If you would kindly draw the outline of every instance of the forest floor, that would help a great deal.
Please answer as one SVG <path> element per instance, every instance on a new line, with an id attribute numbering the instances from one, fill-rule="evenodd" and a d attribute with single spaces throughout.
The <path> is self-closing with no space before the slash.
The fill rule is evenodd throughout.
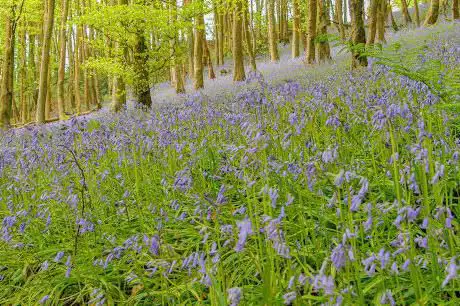
<path id="1" fill-rule="evenodd" d="M 158 89 L 155 107 L 148 111 L 132 108 L 111 114 L 107 109 L 59 123 L 8 130 L 0 137 L 0 305 L 300 305 L 409 305 L 416 304 L 459 305 L 460 233 L 460 23 L 443 23 L 433 27 L 397 32 L 382 53 L 376 53 L 367 68 L 349 70 L 350 54 L 335 55 L 333 63 L 309 67 L 285 55 L 278 64 L 259 63 L 260 74 L 253 74 L 244 82 L 233 84 L 230 75 L 208 82 L 204 90 L 185 95 L 178 101 L 168 88 Z"/>

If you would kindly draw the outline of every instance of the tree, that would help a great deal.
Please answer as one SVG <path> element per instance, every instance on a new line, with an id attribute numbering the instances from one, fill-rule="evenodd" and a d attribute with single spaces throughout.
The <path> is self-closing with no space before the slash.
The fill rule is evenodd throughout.
<path id="1" fill-rule="evenodd" d="M 170 39 L 171 53 L 171 62 L 172 72 L 174 76 L 175 84 L 175 89 L 176 93 L 185 93 L 185 89 L 184 84 L 182 77 L 182 67 L 178 54 L 177 56 L 178 34 L 180 34 L 176 31 L 174 31 L 174 37 Z M 175 27 L 174 26 L 177 21 L 177 0 L 171 0 L 170 14 L 170 18 L 171 26 Z"/>
<path id="2" fill-rule="evenodd" d="M 401 10 L 404 17 L 405 24 L 406 26 L 413 22 L 412 21 L 412 20 L 408 10 L 408 6 L 406 0 L 401 0 L 401 6 L 402 10 Z"/>
<path id="3" fill-rule="evenodd" d="M 198 15 L 195 19 L 195 24 L 194 47 L 194 58 L 193 62 L 194 68 L 194 85 L 195 91 L 204 87 L 203 72 L 203 41 L 205 39 L 204 17 L 203 12 L 203 4 L 202 0 L 197 0 L 199 4 L 200 11 Z"/>
<path id="4" fill-rule="evenodd" d="M 378 12 L 379 0 L 371 0 L 370 5 L 369 24 L 368 22 L 369 28 L 368 35 L 366 44 L 369 46 L 374 44 L 376 34 L 377 22 L 377 16 Z"/>
<path id="5" fill-rule="evenodd" d="M 251 70 L 256 71 L 257 69 L 256 58 L 255 51 L 256 53 L 255 46 L 255 41 L 254 34 L 255 36 L 253 29 L 251 31 L 248 8 L 246 6 L 244 9 L 244 24 L 243 22 L 244 29 L 244 33 L 246 45 L 250 60 Z"/>
<path id="6" fill-rule="evenodd" d="M 67 36 L 66 33 L 66 25 L 69 7 L 69 0 L 62 0 L 61 7 L 61 20 L 59 30 L 59 61 L 58 80 L 57 84 L 58 106 L 58 111 L 59 119 L 62 120 L 65 118 L 65 111 L 64 113 L 65 98 L 64 86 L 65 76 L 66 49 Z"/>
<path id="7" fill-rule="evenodd" d="M 243 26 L 242 28 L 243 21 L 242 0 L 235 0 L 233 19 L 233 38 L 232 36 L 233 46 L 232 50 L 233 58 L 233 70 L 234 68 L 233 79 L 235 81 L 241 81 L 245 80 L 244 62 L 243 55 L 243 47 L 242 40 L 243 32 L 242 34 Z"/>
<path id="8" fill-rule="evenodd" d="M 275 11 L 274 13 L 275 7 L 275 0 L 267 0 L 267 5 L 268 5 L 267 9 L 268 27 L 268 38 L 269 44 L 270 58 L 272 62 L 276 62 L 279 60 L 279 56 L 276 36 L 275 15 Z"/>
<path id="9" fill-rule="evenodd" d="M 300 15 L 299 0 L 293 0 L 293 20 L 292 41 L 292 47 L 291 54 L 292 58 L 296 58 L 299 57 L 300 39 L 300 26 L 301 28 L 300 19 Z"/>
<path id="10" fill-rule="evenodd" d="M 453 0 L 452 3 L 452 17 L 455 21 L 456 20 L 460 19 L 459 5 L 458 0 Z"/>
<path id="11" fill-rule="evenodd" d="M 362 50 L 366 43 L 366 39 L 364 25 L 364 0 L 351 0 L 350 10 L 351 16 L 352 35 L 351 40 L 353 50 L 352 51 L 352 68 L 356 68 L 360 66 L 367 66 L 367 58 L 362 55 Z"/>
<path id="12" fill-rule="evenodd" d="M 420 27 L 420 16 L 419 11 L 418 0 L 414 0 L 414 7 L 416 23 L 417 27 Z"/>
<path id="13" fill-rule="evenodd" d="M 343 42 L 345 39 L 345 30 L 343 22 L 343 11 L 342 0 L 335 0 L 335 4 L 337 20 L 340 37 Z"/>
<path id="14" fill-rule="evenodd" d="M 327 35 L 328 35 L 327 28 L 329 21 L 327 15 L 327 7 L 325 4 L 325 0 L 317 0 L 318 8 L 317 6 L 318 20 L 318 29 L 319 41 L 317 44 L 318 61 L 323 62 L 327 61 L 331 59 L 330 48 Z"/>
<path id="15" fill-rule="evenodd" d="M 426 26 L 435 24 L 438 18 L 439 12 L 439 0 L 431 0 L 431 3 L 430 8 L 427 14 L 424 24 Z"/>
<path id="16" fill-rule="evenodd" d="M 377 42 L 382 44 L 386 43 L 385 36 L 385 21 L 387 18 L 387 5 L 385 0 L 379 0 L 379 3 L 377 13 L 376 31 L 377 33 Z"/>
<path id="17" fill-rule="evenodd" d="M 316 35 L 317 13 L 317 0 L 310 0 L 308 4 L 308 22 L 307 37 L 306 60 L 307 64 L 313 64 L 315 61 L 315 43 Z"/>
<path id="18" fill-rule="evenodd" d="M 46 118 L 45 117 L 45 110 L 49 84 L 48 85 L 49 75 L 50 49 L 51 41 L 51 37 L 53 30 L 54 20 L 55 0 L 47 0 L 47 6 L 45 7 L 44 28 L 41 55 L 40 69 L 39 86 L 38 100 L 37 104 L 36 119 L 37 123 L 44 123 Z"/>
<path id="19" fill-rule="evenodd" d="M 11 115 L 13 99 L 13 85 L 14 61 L 15 43 L 14 45 L 16 24 L 15 17 L 15 12 L 14 8 L 11 8 L 10 14 L 5 17 L 5 32 L 4 47 L 3 62 L 1 83 L 0 90 L 0 128 L 8 128 L 10 124 Z"/>

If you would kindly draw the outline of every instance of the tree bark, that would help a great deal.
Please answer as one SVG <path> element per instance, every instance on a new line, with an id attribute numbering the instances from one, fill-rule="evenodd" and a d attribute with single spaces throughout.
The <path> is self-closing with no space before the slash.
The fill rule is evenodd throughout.
<path id="1" fill-rule="evenodd" d="M 401 0 L 401 5 L 402 13 L 404 17 L 405 25 L 408 26 L 411 22 L 412 24 L 412 20 L 408 10 L 408 6 L 406 0 Z"/>
<path id="2" fill-rule="evenodd" d="M 15 47 L 14 43 L 15 39 L 15 25 L 13 20 L 11 16 L 5 16 L 5 39 L 3 43 L 4 52 L 3 56 L 3 60 L 2 75 L 0 89 L 0 128 L 8 128 L 10 124 L 12 110 L 13 98 L 13 85 L 14 61 L 14 57 Z"/>
<path id="3" fill-rule="evenodd" d="M 420 27 L 420 16 L 419 11 L 418 0 L 414 0 L 414 5 L 415 15 L 416 23 L 417 27 Z"/>
<path id="4" fill-rule="evenodd" d="M 207 57 L 208 74 L 208 78 L 210 79 L 214 79 L 216 78 L 215 73 L 213 67 L 212 60 L 208 45 L 207 40 L 204 40 L 204 44 L 203 48 L 205 55 L 206 59 Z"/>
<path id="5" fill-rule="evenodd" d="M 392 27 L 395 32 L 399 30 L 398 26 L 394 18 L 394 16 L 392 12 L 392 9 L 391 0 L 388 0 L 387 10 L 389 11 L 391 21 L 392 25 Z"/>
<path id="6" fill-rule="evenodd" d="M 435 24 L 438 18 L 439 12 L 439 0 L 431 0 L 431 5 L 424 23 L 425 26 L 431 25 Z"/>
<path id="7" fill-rule="evenodd" d="M 296 58 L 299 57 L 300 41 L 300 15 L 299 0 L 293 0 L 293 21 L 292 42 L 292 47 L 291 54 L 292 58 Z"/>
<path id="8" fill-rule="evenodd" d="M 371 0 L 370 5 L 369 17 L 368 28 L 368 35 L 366 45 L 369 46 L 374 44 L 375 39 L 376 35 L 377 21 L 377 14 L 379 4 L 379 0 Z"/>
<path id="9" fill-rule="evenodd" d="M 146 64 L 148 62 L 148 58 L 146 42 L 144 33 L 141 29 L 136 35 L 136 41 L 134 53 L 133 57 L 134 59 L 135 75 L 133 87 L 134 93 L 136 97 L 137 103 L 141 106 L 147 107 L 151 107 L 152 101 L 151 102 L 149 75 Z"/>
<path id="10" fill-rule="evenodd" d="M 62 0 L 61 15 L 61 19 L 59 31 L 59 40 L 60 44 L 59 48 L 59 67 L 58 71 L 57 92 L 57 96 L 58 115 L 60 120 L 65 119 L 65 93 L 64 89 L 65 73 L 66 51 L 66 44 L 67 40 L 66 29 L 66 24 L 68 15 L 69 5 L 69 0 Z"/>
<path id="11" fill-rule="evenodd" d="M 249 18 L 247 9 L 245 9 L 244 16 L 244 26 L 245 40 L 250 60 L 251 69 L 254 71 L 258 70 L 257 69 L 255 51 L 255 46 L 254 44 L 255 40 L 253 36 L 255 32 L 250 30 L 249 22 Z"/>
<path id="12" fill-rule="evenodd" d="M 308 21 L 307 38 L 306 61 L 307 64 L 313 64 L 315 61 L 315 41 L 316 37 L 317 11 L 317 0 L 310 0 L 308 4 Z"/>
<path id="13" fill-rule="evenodd" d="M 330 52 L 330 48 L 327 37 L 327 31 L 328 19 L 327 14 L 328 14 L 326 5 L 325 4 L 325 0 L 317 0 L 318 28 L 318 34 L 322 36 L 321 42 L 317 43 L 318 53 L 318 58 L 319 62 L 329 61 L 331 58 Z"/>
<path id="14" fill-rule="evenodd" d="M 206 39 L 205 37 L 204 18 L 202 10 L 203 10 L 203 4 L 202 0 L 196 0 L 199 1 L 199 6 L 201 10 L 199 14 L 195 19 L 195 25 L 194 56 L 194 85 L 195 91 L 204 87 L 203 70 L 203 40 Z"/>
<path id="15" fill-rule="evenodd" d="M 459 1 L 457 0 L 453 0 L 452 5 L 452 17 L 455 21 L 456 20 L 460 19 L 459 5 Z"/>
<path id="16" fill-rule="evenodd" d="M 385 22 L 387 15 L 387 5 L 385 0 L 379 0 L 379 3 L 377 13 L 377 24 L 376 29 L 377 35 L 376 33 L 377 38 L 376 38 L 378 43 L 382 44 L 386 43 L 385 36 Z"/>
<path id="17" fill-rule="evenodd" d="M 42 51 L 40 68 L 39 89 L 38 100 L 37 104 L 36 119 L 37 123 L 45 123 L 45 111 L 47 96 L 48 86 L 49 88 L 48 80 L 50 57 L 51 36 L 53 30 L 54 20 L 55 0 L 47 0 L 47 6 L 45 12 L 45 17 L 44 32 L 42 44 Z"/>
<path id="18" fill-rule="evenodd" d="M 367 57 L 360 55 L 362 54 L 361 49 L 365 46 L 366 40 L 364 25 L 364 0 L 351 0 L 350 7 L 351 18 L 352 34 L 351 40 L 353 45 L 352 58 L 352 68 L 356 68 L 360 66 L 367 66 Z"/>
<path id="19" fill-rule="evenodd" d="M 335 2 L 337 19 L 340 37 L 342 41 L 344 41 L 346 37 L 345 36 L 345 30 L 343 22 L 343 15 L 342 0 L 336 0 Z"/>
<path id="20" fill-rule="evenodd" d="M 171 66 L 175 81 L 175 89 L 176 93 L 185 93 L 185 89 L 184 84 L 182 78 L 182 74 L 181 70 L 182 66 L 179 59 L 176 55 L 176 46 L 178 42 L 178 37 L 179 33 L 177 31 L 174 38 L 170 39 Z M 170 10 L 170 19 L 171 25 L 177 21 L 177 0 L 172 0 Z"/>
<path id="21" fill-rule="evenodd" d="M 26 34 L 25 29 L 23 29 L 20 36 L 21 38 L 21 45 L 20 62 L 21 64 L 19 73 L 20 83 L 20 87 L 21 117 L 21 122 L 24 124 L 28 121 L 28 109 L 26 93 L 27 71 L 27 53 Z"/>
<path id="22" fill-rule="evenodd" d="M 274 8 L 275 10 L 275 5 L 274 0 L 267 0 L 268 4 L 267 8 L 268 22 L 268 33 L 269 47 L 271 62 L 276 62 L 279 60 L 279 56 L 276 35 L 275 15 Z"/>
<path id="23" fill-rule="evenodd" d="M 232 38 L 233 44 L 232 52 L 233 56 L 233 81 L 241 81 L 245 80 L 244 60 L 243 55 L 242 32 L 243 28 L 242 25 L 243 21 L 242 8 L 242 4 L 240 0 L 237 0 L 235 3 L 233 18 L 233 34 Z"/>

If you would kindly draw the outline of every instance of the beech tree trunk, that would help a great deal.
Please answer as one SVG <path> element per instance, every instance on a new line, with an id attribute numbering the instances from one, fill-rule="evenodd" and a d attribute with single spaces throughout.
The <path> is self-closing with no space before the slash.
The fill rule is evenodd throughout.
<path id="1" fill-rule="evenodd" d="M 362 49 L 366 43 L 366 38 L 364 26 L 364 0 L 351 0 L 350 7 L 351 18 L 351 22 L 352 30 L 351 28 L 352 35 L 351 40 L 353 45 L 352 60 L 352 69 L 356 68 L 360 66 L 367 66 L 368 62 L 366 57 L 362 55 Z"/>
<path id="2" fill-rule="evenodd" d="M 459 5 L 459 1 L 457 0 L 453 0 L 452 5 L 452 17 L 455 21 L 456 20 L 460 19 Z"/>
<path id="3" fill-rule="evenodd" d="M 251 31 L 249 23 L 249 19 L 248 12 L 249 11 L 245 10 L 244 15 L 244 25 L 243 23 L 244 29 L 244 33 L 246 45 L 248 52 L 250 60 L 251 70 L 256 71 L 257 69 L 255 51 L 255 40 L 253 36 L 255 31 Z"/>
<path id="4" fill-rule="evenodd" d="M 216 78 L 215 73 L 213 67 L 211 55 L 210 53 L 208 44 L 206 39 L 205 38 L 203 49 L 205 54 L 205 58 L 207 58 L 208 74 L 208 78 L 210 79 L 214 79 Z"/>
<path id="5" fill-rule="evenodd" d="M 329 61 L 331 58 L 330 52 L 330 48 L 327 37 L 327 30 L 328 20 L 327 13 L 328 15 L 327 7 L 325 4 L 325 0 L 317 0 L 318 9 L 318 34 L 321 35 L 321 42 L 317 43 L 318 53 L 318 58 L 319 62 Z"/>
<path id="6" fill-rule="evenodd" d="M 195 91 L 204 87 L 203 70 L 203 41 L 205 38 L 204 19 L 203 12 L 199 12 L 201 13 L 195 18 L 194 53 L 194 61 L 193 59 L 194 67 L 194 85 Z M 200 5 L 200 8 L 203 9 L 203 4 L 202 0 L 198 0 Z"/>
<path id="7" fill-rule="evenodd" d="M 54 18 L 55 0 L 47 0 L 47 6 L 45 10 L 43 41 L 42 42 L 42 51 L 40 68 L 39 89 L 37 106 L 36 115 L 36 119 L 37 123 L 45 123 L 45 110 L 48 90 L 49 86 L 48 81 L 49 69 L 50 55 L 51 37 L 53 29 L 54 22 Z"/>
<path id="8" fill-rule="evenodd" d="M 414 3 L 415 17 L 417 27 L 420 27 L 420 16 L 419 11 L 418 0 L 414 0 Z"/>
<path id="9" fill-rule="evenodd" d="M 379 0 L 378 8 L 377 13 L 377 19 L 376 30 L 377 42 L 381 44 L 386 43 L 385 36 L 385 22 L 387 15 L 387 6 L 385 0 Z"/>
<path id="10" fill-rule="evenodd" d="M 395 32 L 399 30 L 398 26 L 394 18 L 394 14 L 393 16 L 392 9 L 391 0 L 388 0 L 388 3 L 387 8 L 389 12 L 392 25 L 392 27 Z"/>
<path id="11" fill-rule="evenodd" d="M 20 84 L 20 95 L 21 111 L 20 109 L 21 116 L 20 120 L 23 124 L 27 123 L 28 117 L 28 112 L 27 97 L 25 91 L 26 91 L 27 73 L 27 54 L 26 33 L 24 28 L 21 32 L 20 37 L 21 52 L 20 53 L 20 68 L 19 72 Z"/>
<path id="12" fill-rule="evenodd" d="M 336 13 L 337 19 L 340 37 L 342 40 L 343 42 L 345 39 L 345 30 L 343 22 L 343 15 L 342 0 L 337 0 L 335 1 Z"/>
<path id="13" fill-rule="evenodd" d="M 233 47 L 232 53 L 233 55 L 233 81 L 241 81 L 245 80 L 244 60 L 243 55 L 242 33 L 243 27 L 242 28 L 243 18 L 242 5 L 241 1 L 237 0 L 235 4 L 233 18 L 233 37 L 232 35 Z"/>
<path id="14" fill-rule="evenodd" d="M 274 9 L 275 11 L 275 0 L 267 0 L 267 5 L 268 29 L 268 33 L 269 47 L 271 62 L 276 62 L 279 60 L 279 56 L 277 42 L 276 33 L 275 14 Z"/>
<path id="15" fill-rule="evenodd" d="M 406 26 L 413 22 L 412 21 L 412 20 L 408 10 L 408 6 L 406 0 L 401 0 L 401 5 L 402 13 L 404 17 L 405 24 Z"/>
<path id="16" fill-rule="evenodd" d="M 66 30 L 66 25 L 69 7 L 69 0 L 62 0 L 61 13 L 61 19 L 59 31 L 59 41 L 60 45 L 59 56 L 59 67 L 58 71 L 57 92 L 57 96 L 58 115 L 60 120 L 63 120 L 65 117 L 65 93 L 64 89 L 65 73 L 66 51 L 66 43 L 67 39 Z"/>
<path id="17" fill-rule="evenodd" d="M 3 42 L 4 53 L 3 56 L 3 62 L 1 82 L 0 89 L 0 128 L 8 128 L 10 124 L 13 100 L 14 58 L 14 50 L 15 46 L 14 42 L 15 38 L 15 26 L 11 16 L 5 16 L 5 38 Z"/>
<path id="18" fill-rule="evenodd" d="M 291 42 L 292 47 L 291 54 L 292 58 L 296 58 L 299 57 L 300 39 L 300 15 L 299 0 L 293 0 L 293 23 L 292 40 L 292 44 Z"/>
<path id="19" fill-rule="evenodd" d="M 317 11 L 317 0 L 310 0 L 308 4 L 308 21 L 307 38 L 306 61 L 307 64 L 313 64 L 315 61 L 315 41 L 316 37 Z"/>
<path id="20" fill-rule="evenodd" d="M 137 103 L 141 106 L 147 107 L 151 107 L 152 101 L 151 102 L 150 89 L 149 74 L 146 65 L 148 61 L 148 57 L 145 36 L 143 31 L 139 31 L 136 35 L 136 41 L 134 53 L 133 57 L 134 61 L 135 71 L 135 75 L 133 87 L 134 93 L 136 97 Z"/>
<path id="21" fill-rule="evenodd" d="M 176 46 L 178 42 L 178 37 L 179 33 L 175 32 L 176 36 L 170 40 L 171 63 L 172 71 L 175 81 L 175 89 L 176 93 L 185 93 L 185 89 L 184 84 L 182 77 L 182 72 L 181 70 L 182 66 L 179 59 L 176 55 Z M 170 22 L 174 24 L 177 20 L 177 4 L 176 0 L 171 0 L 170 17 Z"/>
<path id="22" fill-rule="evenodd" d="M 435 24 L 438 18 L 439 12 L 439 0 L 431 0 L 431 5 L 424 23 L 425 26 L 431 25 Z"/>
<path id="23" fill-rule="evenodd" d="M 368 30 L 367 45 L 369 46 L 374 44 L 375 39 L 376 35 L 377 21 L 377 14 L 379 2 L 379 0 L 371 0 L 370 5 L 369 15 Z"/>
<path id="24" fill-rule="evenodd" d="M 193 28 L 190 27 L 186 32 L 187 50 L 187 51 L 188 73 L 190 78 L 194 78 L 194 37 Z M 184 6 L 190 5 L 189 4 L 193 1 L 189 0 L 184 0 Z"/>

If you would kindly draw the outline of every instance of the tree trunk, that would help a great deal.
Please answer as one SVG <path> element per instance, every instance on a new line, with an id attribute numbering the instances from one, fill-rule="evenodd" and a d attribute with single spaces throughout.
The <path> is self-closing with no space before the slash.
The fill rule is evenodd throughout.
<path id="1" fill-rule="evenodd" d="M 20 90 L 21 116 L 20 120 L 23 124 L 27 123 L 28 117 L 28 106 L 27 104 L 28 100 L 26 94 L 27 70 L 27 53 L 26 34 L 25 29 L 22 29 L 20 37 L 21 42 L 20 64 L 21 62 L 19 74 L 20 82 Z"/>
<path id="2" fill-rule="evenodd" d="M 137 103 L 141 106 L 147 107 L 151 107 L 152 101 L 151 102 L 149 75 L 146 64 L 148 62 L 147 45 L 146 47 L 145 35 L 141 29 L 136 35 L 136 42 L 134 52 L 134 65 L 135 75 L 133 87 L 134 93 L 136 97 Z"/>
<path id="3" fill-rule="evenodd" d="M 420 16 L 419 11 L 418 0 L 414 0 L 414 5 L 415 15 L 416 23 L 417 27 L 420 27 Z"/>
<path id="4" fill-rule="evenodd" d="M 215 79 L 216 77 L 213 67 L 211 55 L 210 53 L 208 44 L 206 38 L 204 41 L 203 51 L 204 49 L 205 57 L 207 58 L 208 74 L 208 78 L 211 79 Z"/>
<path id="5" fill-rule="evenodd" d="M 45 12 L 45 20 L 43 37 L 42 46 L 42 51 L 40 67 L 39 90 L 38 98 L 36 115 L 36 119 L 37 123 L 45 123 L 45 112 L 47 96 L 48 86 L 49 88 L 48 79 L 49 71 L 51 38 L 54 22 L 54 18 L 55 0 L 47 0 L 47 6 Z"/>
<path id="6" fill-rule="evenodd" d="M 405 25 L 408 26 L 411 22 L 412 24 L 412 20 L 408 10 L 408 6 L 406 0 L 401 0 L 401 5 L 402 13 L 404 17 Z"/>
<path id="7" fill-rule="evenodd" d="M 11 114 L 12 110 L 13 96 L 13 83 L 14 63 L 14 59 L 15 23 L 10 16 L 5 16 L 5 39 L 3 42 L 3 49 L 4 47 L 2 74 L 0 89 L 0 128 L 8 128 L 10 125 Z"/>
<path id="8" fill-rule="evenodd" d="M 335 2 L 337 19 L 340 37 L 342 41 L 345 41 L 345 30 L 343 22 L 343 15 L 342 0 L 336 0 Z"/>
<path id="9" fill-rule="evenodd" d="M 241 81 L 245 80 L 244 61 L 243 55 L 242 32 L 243 28 L 242 26 L 243 20 L 242 9 L 242 5 L 241 1 L 236 1 L 234 9 L 233 20 L 233 34 L 232 38 L 233 44 L 232 52 L 233 56 L 233 81 Z"/>
<path id="10" fill-rule="evenodd" d="M 387 15 L 387 5 L 385 0 L 379 0 L 379 3 L 377 13 L 377 19 L 376 30 L 377 42 L 381 44 L 382 44 L 386 43 L 385 36 L 385 22 Z"/>
<path id="11" fill-rule="evenodd" d="M 392 25 L 392 27 L 395 32 L 399 30 L 398 26 L 394 18 L 394 16 L 392 12 L 392 9 L 391 0 L 388 0 L 387 10 L 389 11 L 391 21 Z"/>
<path id="12" fill-rule="evenodd" d="M 439 12 L 439 0 L 431 0 L 431 5 L 424 23 L 425 26 L 431 25 L 435 24 L 438 18 Z"/>
<path id="13" fill-rule="evenodd" d="M 122 77 L 118 75 L 114 75 L 112 79 L 111 98 L 111 105 L 110 107 L 112 112 L 118 112 L 126 103 L 126 86 L 124 81 Z M 125 5 L 127 4 L 127 0 L 114 0 L 114 4 Z M 126 47 L 123 50 L 123 60 L 127 60 L 128 55 L 128 51 Z M 120 47 L 118 42 L 114 42 L 115 53 L 117 53 Z"/>
<path id="14" fill-rule="evenodd" d="M 254 71 L 258 70 L 257 69 L 255 51 L 254 39 L 252 35 L 251 37 L 251 32 L 254 36 L 254 31 L 250 31 L 249 20 L 248 12 L 249 11 L 245 10 L 244 15 L 244 26 L 245 40 L 250 60 L 251 69 Z"/>
<path id="15" fill-rule="evenodd" d="M 278 49 L 276 35 L 275 15 L 274 8 L 275 10 L 275 5 L 274 0 L 267 0 L 268 4 L 267 8 L 268 20 L 268 34 L 269 46 L 271 62 L 277 62 L 279 59 Z"/>
<path id="16" fill-rule="evenodd" d="M 299 57 L 300 39 L 300 15 L 299 0 L 293 0 L 293 21 L 292 42 L 292 47 L 291 54 L 292 58 L 296 58 Z"/>
<path id="17" fill-rule="evenodd" d="M 57 92 L 57 97 L 58 115 L 60 120 L 65 119 L 65 93 L 64 89 L 65 73 L 66 51 L 66 43 L 67 39 L 66 30 L 66 25 L 69 7 L 69 0 L 62 0 L 61 14 L 61 19 L 59 31 L 59 40 L 60 44 L 59 57 L 59 67 L 58 71 Z"/>
<path id="18" fill-rule="evenodd" d="M 172 73 L 174 77 L 175 81 L 175 89 L 176 93 L 185 93 L 185 89 L 184 84 L 182 78 L 182 74 L 181 70 L 182 66 L 179 59 L 176 55 L 176 46 L 178 43 L 178 38 L 179 32 L 175 32 L 175 37 L 170 39 L 170 49 Z M 170 23 L 173 24 L 177 21 L 177 0 L 172 0 L 170 8 Z"/>
<path id="19" fill-rule="evenodd" d="M 453 0 L 452 5 L 452 17 L 455 21 L 456 20 L 460 19 L 459 4 L 458 0 Z"/>
<path id="20" fill-rule="evenodd" d="M 379 0 L 371 0 L 370 5 L 369 17 L 368 28 L 369 28 L 368 33 L 367 42 L 367 46 L 373 45 L 375 40 L 377 24 L 377 14 L 379 4 Z"/>
<path id="21" fill-rule="evenodd" d="M 52 110 L 52 101 L 51 82 L 51 69 L 48 69 L 48 74 L 46 94 L 45 111 L 45 120 L 50 118 L 50 114 Z"/>
<path id="22" fill-rule="evenodd" d="M 308 24 L 307 41 L 306 60 L 307 64 L 313 64 L 315 61 L 315 41 L 316 37 L 317 9 L 317 0 L 310 0 L 308 4 Z"/>
<path id="23" fill-rule="evenodd" d="M 327 37 L 327 31 L 328 19 L 327 14 L 328 14 L 326 5 L 325 4 L 325 0 L 317 0 L 318 28 L 318 34 L 322 36 L 321 42 L 317 43 L 318 51 L 318 58 L 319 62 L 329 61 L 331 58 L 330 52 L 330 48 Z"/>
<path id="24" fill-rule="evenodd" d="M 351 40 L 353 45 L 352 60 L 352 68 L 356 68 L 359 66 L 367 66 L 367 58 L 361 55 L 362 48 L 365 46 L 366 40 L 364 25 L 364 0 L 351 0 L 350 7 L 351 18 L 352 34 Z"/>
<path id="25" fill-rule="evenodd" d="M 204 18 L 202 10 L 203 10 L 203 4 L 202 0 L 198 0 L 200 7 L 200 11 L 199 15 L 195 19 L 195 26 L 194 57 L 194 85 L 195 91 L 204 87 L 203 72 L 203 40 L 207 38 L 205 38 Z"/>

